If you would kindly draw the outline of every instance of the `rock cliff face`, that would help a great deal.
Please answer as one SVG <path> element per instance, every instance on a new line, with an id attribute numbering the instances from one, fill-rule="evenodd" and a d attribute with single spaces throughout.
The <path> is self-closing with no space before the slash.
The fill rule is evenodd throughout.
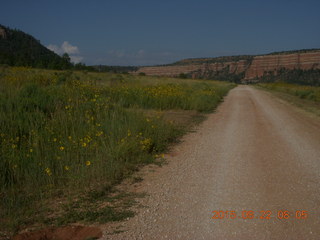
<path id="1" fill-rule="evenodd" d="M 307 70 L 312 69 L 320 69 L 320 50 L 314 50 L 316 51 L 286 54 L 281 53 L 277 54 L 258 56 L 252 56 L 251 58 L 247 58 L 243 60 L 233 61 L 222 61 L 210 63 L 207 59 L 202 60 L 204 63 L 196 59 L 191 61 L 184 60 L 176 64 L 166 66 L 140 67 L 136 73 L 144 72 L 146 75 L 167 76 L 177 76 L 182 73 L 192 76 L 192 78 L 211 78 L 217 76 L 222 73 L 233 75 L 231 74 L 237 75 L 242 74 L 244 80 L 252 80 L 263 76 L 263 75 L 271 72 L 276 74 L 277 71 L 283 68 L 288 70 L 297 69 Z"/>
<path id="2" fill-rule="evenodd" d="M 249 67 L 245 73 L 245 79 L 252 79 L 263 76 L 267 72 L 271 72 L 275 73 L 282 68 L 290 70 L 297 69 L 307 70 L 312 69 L 320 69 L 320 51 L 315 52 L 281 55 L 273 55 L 259 56 L 255 57 Z"/>
<path id="3" fill-rule="evenodd" d="M 238 75 L 239 74 L 244 73 L 249 66 L 249 61 L 247 60 L 238 60 L 240 61 L 229 62 L 209 63 L 200 65 L 198 69 L 198 70 L 195 71 L 191 73 L 192 77 L 195 78 L 209 78 L 213 76 L 217 75 L 221 73 Z"/>

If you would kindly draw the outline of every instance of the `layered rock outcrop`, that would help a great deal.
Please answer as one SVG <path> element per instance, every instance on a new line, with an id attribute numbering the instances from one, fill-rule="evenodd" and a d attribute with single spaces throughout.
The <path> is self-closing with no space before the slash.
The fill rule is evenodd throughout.
<path id="1" fill-rule="evenodd" d="M 222 72 L 225 74 L 233 74 L 237 75 L 242 74 L 244 80 L 250 80 L 260 78 L 265 74 L 272 73 L 276 74 L 278 70 L 283 69 L 289 69 L 287 70 L 298 69 L 306 70 L 313 69 L 320 69 L 320 50 L 286 54 L 281 53 L 277 54 L 267 55 L 247 57 L 243 60 L 233 61 L 224 61 L 214 62 L 213 58 L 210 64 L 210 59 L 197 59 L 191 61 L 196 63 L 195 64 L 188 60 L 184 60 L 176 64 L 165 66 L 142 67 L 138 69 L 137 73 L 143 72 L 147 75 L 166 76 L 177 76 L 182 73 L 192 76 L 194 78 L 209 78 Z M 205 63 L 201 63 L 202 60 Z"/>
<path id="2" fill-rule="evenodd" d="M 251 79 L 258 78 L 264 75 L 265 73 L 272 72 L 276 74 L 277 70 L 284 68 L 289 70 L 298 69 L 306 70 L 313 69 L 320 69 L 320 51 L 315 52 L 305 53 L 292 54 L 280 55 L 274 55 L 256 56 L 253 60 L 249 67 L 245 72 L 245 79 Z"/>

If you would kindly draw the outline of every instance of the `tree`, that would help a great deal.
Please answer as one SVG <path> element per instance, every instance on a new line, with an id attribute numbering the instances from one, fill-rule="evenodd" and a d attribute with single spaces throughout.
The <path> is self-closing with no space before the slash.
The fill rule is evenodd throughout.
<path id="1" fill-rule="evenodd" d="M 62 56 L 62 57 L 66 62 L 70 63 L 71 59 L 69 55 L 67 54 L 69 53 L 64 53 Z"/>
<path id="2" fill-rule="evenodd" d="M 71 61 L 71 59 L 69 55 L 67 54 L 69 53 L 64 53 L 62 56 L 63 61 L 62 64 L 62 69 L 67 69 L 71 68 L 72 65 L 70 61 Z"/>
<path id="3" fill-rule="evenodd" d="M 187 79 L 188 76 L 184 73 L 180 73 L 178 77 L 182 79 Z"/>

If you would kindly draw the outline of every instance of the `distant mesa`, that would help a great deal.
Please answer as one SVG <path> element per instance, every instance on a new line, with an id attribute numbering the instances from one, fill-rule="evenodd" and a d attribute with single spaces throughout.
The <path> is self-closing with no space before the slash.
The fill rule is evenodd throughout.
<path id="1" fill-rule="evenodd" d="M 267 74 L 277 74 L 277 72 L 284 69 L 289 70 L 299 69 L 303 70 L 320 69 L 320 49 L 305 49 L 307 50 L 288 51 L 255 56 L 248 55 L 211 58 L 186 59 L 169 65 L 159 66 L 141 67 L 134 74 L 138 74 L 142 72 L 148 75 L 178 77 L 181 73 L 193 78 L 219 79 L 222 80 L 231 80 L 254 81 L 262 77 Z"/>

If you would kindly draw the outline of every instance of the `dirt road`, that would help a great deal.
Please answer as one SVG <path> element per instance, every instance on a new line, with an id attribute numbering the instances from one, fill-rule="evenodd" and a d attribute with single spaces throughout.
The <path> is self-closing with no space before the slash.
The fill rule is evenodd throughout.
<path id="1" fill-rule="evenodd" d="M 121 224 L 123 232 L 119 234 L 105 234 L 104 239 L 197 239 L 282 239 L 320 239 L 320 120 L 303 112 L 263 91 L 247 86 L 239 86 L 231 91 L 216 113 L 211 115 L 196 131 L 185 136 L 182 143 L 176 146 L 168 156 L 169 164 L 147 175 L 136 191 L 149 194 L 141 202 L 144 206 L 135 217 Z M 211 211 L 236 211 L 225 213 L 224 219 L 211 219 L 214 215 Z M 249 211 L 254 211 L 254 219 L 250 217 Z M 307 219 L 296 219 L 306 217 L 303 211 L 307 212 Z M 287 216 L 285 211 L 289 211 L 289 218 L 285 220 Z"/>

